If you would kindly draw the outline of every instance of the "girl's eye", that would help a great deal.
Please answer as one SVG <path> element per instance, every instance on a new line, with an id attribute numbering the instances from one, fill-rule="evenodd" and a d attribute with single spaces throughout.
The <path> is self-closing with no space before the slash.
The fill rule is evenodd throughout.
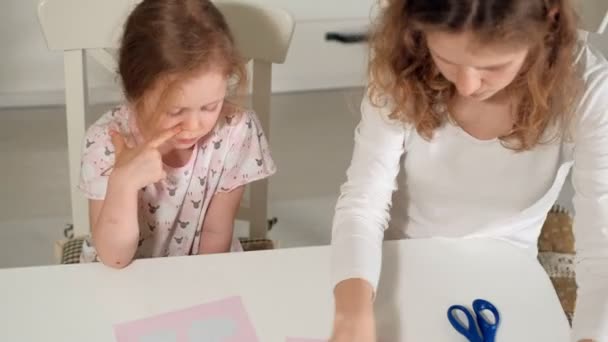
<path id="1" fill-rule="evenodd" d="M 201 111 L 208 112 L 212 112 L 216 110 L 218 106 L 218 103 L 216 103 L 214 104 L 202 107 L 201 110 Z"/>

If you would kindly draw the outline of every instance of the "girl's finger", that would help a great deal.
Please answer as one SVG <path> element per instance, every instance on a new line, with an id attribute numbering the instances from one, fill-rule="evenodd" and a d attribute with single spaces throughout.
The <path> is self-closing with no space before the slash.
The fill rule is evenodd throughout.
<path id="1" fill-rule="evenodd" d="M 123 152 L 126 147 L 126 144 L 123 137 L 117 132 L 113 131 L 110 132 L 111 141 L 114 147 L 115 151 L 115 156 L 117 157 Z"/>

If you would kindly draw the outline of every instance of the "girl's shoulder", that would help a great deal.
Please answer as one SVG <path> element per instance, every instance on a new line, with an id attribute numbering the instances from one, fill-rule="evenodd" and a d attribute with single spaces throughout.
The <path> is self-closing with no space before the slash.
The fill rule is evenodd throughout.
<path id="1" fill-rule="evenodd" d="M 215 136 L 213 142 L 215 150 L 219 151 L 213 165 L 221 164 L 223 171 L 220 178 L 218 188 L 220 192 L 229 192 L 238 187 L 260 179 L 268 177 L 276 172 L 276 168 L 272 158 L 269 145 L 261 122 L 254 111 L 235 106 L 223 113 L 222 120 L 218 126 L 219 136 Z"/>
<path id="2" fill-rule="evenodd" d="M 130 122 L 132 116 L 128 105 L 120 105 L 109 110 L 99 117 L 86 131 L 85 136 L 82 142 L 82 161 L 85 163 L 101 159 L 108 159 L 109 163 L 113 153 L 114 147 L 111 141 L 110 133 L 114 131 L 121 134 L 125 139 L 128 145 L 132 145 L 135 141 Z"/>
<path id="3" fill-rule="evenodd" d="M 105 198 L 108 177 L 114 164 L 115 150 L 111 140 L 110 131 L 116 131 L 124 134 L 129 131 L 128 119 L 130 115 L 127 106 L 117 106 L 106 112 L 94 123 L 88 128 L 84 139 L 82 143 L 81 164 L 81 169 L 79 187 L 86 195 L 90 199 L 101 200 Z"/>
<path id="4" fill-rule="evenodd" d="M 225 138 L 247 135 L 247 132 L 259 134 L 261 132 L 263 132 L 263 128 L 257 114 L 252 110 L 227 102 L 224 106 L 221 120 L 218 126 L 218 134 L 227 137 Z"/>
<path id="5" fill-rule="evenodd" d="M 113 109 L 107 111 L 98 118 L 87 130 L 86 138 L 92 138 L 93 136 L 97 136 L 101 133 L 108 133 L 112 130 L 122 134 L 124 136 L 132 135 L 130 122 L 132 115 L 129 106 L 123 104 L 112 108 Z"/>

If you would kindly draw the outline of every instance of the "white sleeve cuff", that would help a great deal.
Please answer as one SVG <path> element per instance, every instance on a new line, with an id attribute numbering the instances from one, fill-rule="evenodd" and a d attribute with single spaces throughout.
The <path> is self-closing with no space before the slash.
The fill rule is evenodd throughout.
<path id="1" fill-rule="evenodd" d="M 360 235 L 350 235 L 333 241 L 331 262 L 332 276 L 332 289 L 341 282 L 350 279 L 362 279 L 368 281 L 372 286 L 375 294 L 380 276 L 382 257 L 382 240 L 378 243 Z"/>

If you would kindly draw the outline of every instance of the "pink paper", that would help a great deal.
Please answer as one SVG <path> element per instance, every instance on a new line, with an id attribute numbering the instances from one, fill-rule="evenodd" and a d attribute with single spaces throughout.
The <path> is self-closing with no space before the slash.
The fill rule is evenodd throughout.
<path id="1" fill-rule="evenodd" d="M 115 326 L 115 335 L 118 342 L 192 342 L 197 341 L 220 342 L 239 342 L 246 341 L 257 342 L 258 340 L 253 327 L 245 310 L 240 297 L 232 297 L 227 299 L 200 305 L 190 308 L 131 322 L 122 323 Z"/>
<path id="2" fill-rule="evenodd" d="M 286 342 L 327 342 L 326 340 L 314 339 L 296 338 L 287 338 Z"/>

